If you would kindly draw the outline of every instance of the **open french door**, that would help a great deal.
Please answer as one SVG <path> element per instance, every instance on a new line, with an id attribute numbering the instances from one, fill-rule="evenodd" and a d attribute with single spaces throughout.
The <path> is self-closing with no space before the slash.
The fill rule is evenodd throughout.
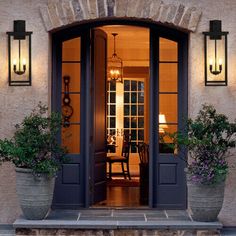
<path id="1" fill-rule="evenodd" d="M 66 156 L 67 162 L 63 164 L 61 169 L 57 175 L 54 193 L 53 206 L 55 208 L 69 208 L 74 209 L 84 207 L 85 203 L 85 196 L 84 192 L 86 187 L 85 170 L 84 166 L 86 161 L 85 156 L 87 134 L 85 124 L 86 117 L 84 114 L 85 107 L 84 105 L 86 101 L 84 88 L 86 81 L 86 57 L 87 53 L 85 47 L 87 43 L 88 31 L 69 31 L 66 33 L 53 34 L 53 79 L 52 88 L 54 96 L 52 98 L 52 108 L 56 111 L 61 112 L 63 120 L 61 131 L 58 138 L 63 146 L 67 147 L 68 151 Z"/>
<path id="2" fill-rule="evenodd" d="M 91 138 L 93 152 L 92 156 L 91 167 L 91 179 L 92 183 L 91 194 L 91 204 L 97 203 L 106 199 L 106 88 L 107 82 L 106 78 L 107 44 L 107 38 L 106 33 L 99 29 L 93 29 L 92 32 L 92 62 L 92 98 L 93 120 L 91 130 L 92 140 Z"/>

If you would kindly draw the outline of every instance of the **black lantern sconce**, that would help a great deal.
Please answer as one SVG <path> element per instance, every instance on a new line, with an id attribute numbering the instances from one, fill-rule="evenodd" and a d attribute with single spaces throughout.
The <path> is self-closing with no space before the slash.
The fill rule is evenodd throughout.
<path id="1" fill-rule="evenodd" d="M 12 32 L 7 32 L 8 38 L 8 58 L 9 82 L 9 86 L 31 86 L 31 38 L 32 32 L 26 32 L 25 29 L 25 21 L 23 20 L 18 20 L 14 21 L 14 31 Z"/>
<path id="2" fill-rule="evenodd" d="M 211 21 L 210 22 L 210 31 L 208 32 L 203 32 L 204 36 L 205 70 L 205 86 L 227 86 L 227 36 L 228 32 L 222 32 L 221 29 L 221 21 L 219 20 L 213 20 Z"/>

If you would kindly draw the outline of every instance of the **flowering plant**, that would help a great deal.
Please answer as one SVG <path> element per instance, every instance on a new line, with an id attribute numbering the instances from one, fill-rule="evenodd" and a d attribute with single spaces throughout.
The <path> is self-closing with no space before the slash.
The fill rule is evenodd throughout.
<path id="1" fill-rule="evenodd" d="M 0 160 L 5 161 L 10 161 L 14 163 L 16 167 L 33 169 L 32 170 L 34 174 L 43 173 L 50 175 L 55 175 L 58 169 L 65 160 L 64 157 L 66 151 L 57 141 L 56 137 L 61 125 L 61 115 L 52 111 L 51 116 L 47 116 L 47 107 L 39 103 L 38 107 L 32 111 L 30 115 L 26 116 L 21 123 L 16 125 L 16 130 L 12 138 L 8 139 L 0 140 Z"/>
<path id="2" fill-rule="evenodd" d="M 171 135 L 173 141 L 173 145 L 177 145 L 179 150 L 185 150 L 182 148 L 186 147 L 190 158 L 187 164 L 187 171 L 189 180 L 197 183 L 206 184 L 215 184 L 225 180 L 229 166 L 226 158 L 229 154 L 229 149 L 235 147 L 236 143 L 236 121 L 230 123 L 227 116 L 217 113 L 215 108 L 211 105 L 204 104 L 195 119 L 188 119 L 187 124 L 187 128 L 185 132 L 177 132 Z"/>

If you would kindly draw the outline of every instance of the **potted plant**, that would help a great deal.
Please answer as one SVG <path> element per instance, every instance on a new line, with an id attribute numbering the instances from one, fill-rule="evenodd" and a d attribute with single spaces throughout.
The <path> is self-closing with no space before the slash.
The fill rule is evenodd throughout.
<path id="1" fill-rule="evenodd" d="M 236 121 L 230 123 L 227 116 L 217 113 L 215 108 L 212 105 L 204 104 L 195 119 L 188 119 L 187 124 L 187 129 L 183 132 L 177 132 L 173 134 L 168 134 L 173 140 L 172 148 L 178 147 L 178 151 L 188 151 L 188 160 L 185 159 L 187 165 L 188 199 L 189 205 L 192 212 L 192 218 L 197 221 L 215 221 L 222 207 L 224 195 L 224 190 L 225 180 L 229 169 L 229 165 L 226 159 L 230 154 L 230 149 L 236 146 Z"/>
<path id="2" fill-rule="evenodd" d="M 0 140 L 0 152 L 1 158 L 5 161 L 10 161 L 15 164 L 16 176 L 16 187 L 22 211 L 27 219 L 43 219 L 46 215 L 51 205 L 53 195 L 55 176 L 62 163 L 64 162 L 64 155 L 66 150 L 58 144 L 56 137 L 61 125 L 61 118 L 60 114 L 52 112 L 50 116 L 47 116 L 48 108 L 40 103 L 39 104 L 36 109 L 33 110 L 30 115 L 26 116 L 20 124 L 16 125 L 16 131 L 11 139 Z"/>

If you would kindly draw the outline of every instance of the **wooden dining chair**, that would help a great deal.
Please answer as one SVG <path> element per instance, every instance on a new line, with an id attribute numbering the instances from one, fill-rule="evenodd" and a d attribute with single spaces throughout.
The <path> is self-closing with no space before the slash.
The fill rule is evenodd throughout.
<path id="1" fill-rule="evenodd" d="M 120 156 L 115 156 L 117 155 L 111 156 L 107 156 L 107 162 L 109 165 L 109 179 L 111 179 L 113 174 L 122 174 L 126 180 L 127 177 L 127 175 L 130 181 L 131 179 L 129 168 L 129 158 L 131 143 L 131 135 L 126 132 L 123 137 L 122 151 Z M 114 173 L 112 173 L 112 164 L 114 163 L 121 163 L 122 172 Z"/>
<path id="2" fill-rule="evenodd" d="M 140 161 L 140 163 L 144 164 L 148 164 L 149 160 L 149 145 L 143 142 L 144 143 L 140 143 L 136 146 L 138 146 L 138 150 Z"/>
<path id="3" fill-rule="evenodd" d="M 148 200 L 149 176 L 149 145 L 143 142 L 138 144 L 138 149 L 140 161 L 139 165 L 140 171 L 140 186 L 139 191 L 140 189 L 140 204 L 143 205 L 148 205 Z"/>

